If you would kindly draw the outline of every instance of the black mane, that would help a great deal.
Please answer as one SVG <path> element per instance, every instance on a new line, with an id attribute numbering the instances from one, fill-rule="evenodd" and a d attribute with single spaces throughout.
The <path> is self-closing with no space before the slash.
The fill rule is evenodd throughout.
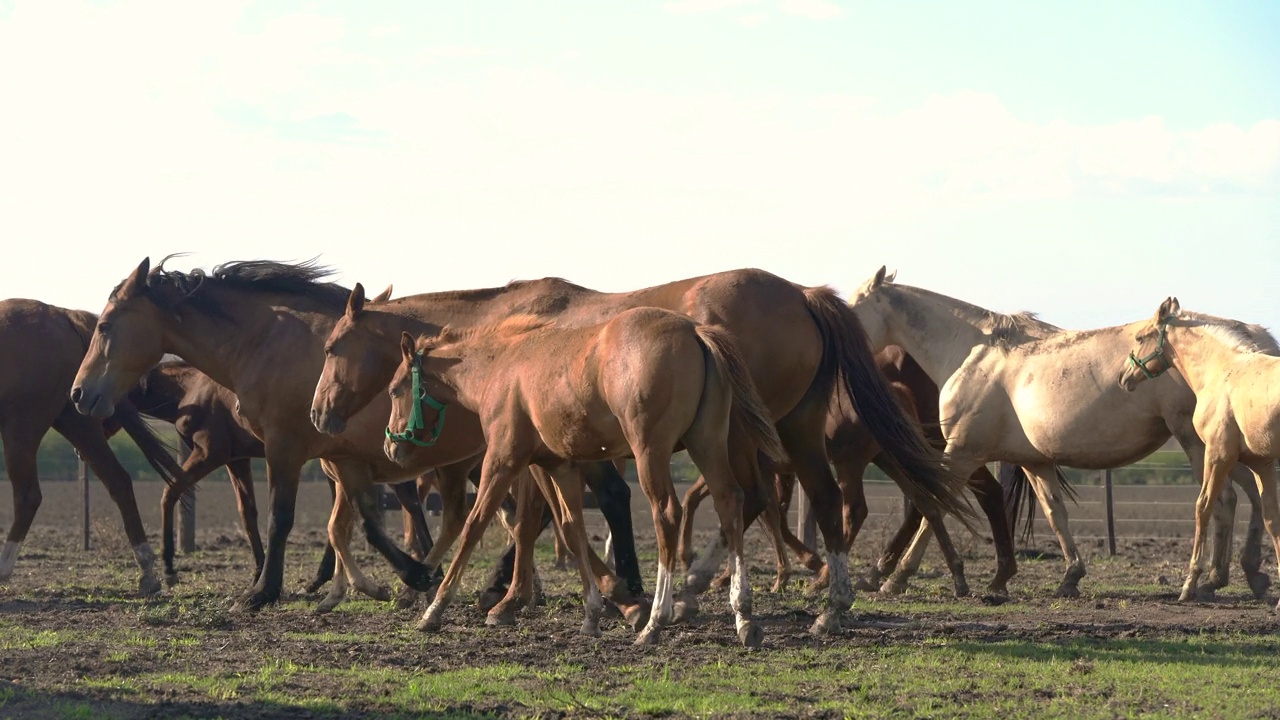
<path id="1" fill-rule="evenodd" d="M 312 300 L 328 308 L 343 309 L 350 294 L 349 289 L 335 283 L 323 281 L 336 272 L 327 266 L 321 265 L 314 258 L 303 262 L 291 263 L 261 260 L 227 262 L 216 266 L 209 274 L 200 269 L 184 272 L 164 269 L 164 260 L 149 274 L 146 283 L 149 290 L 165 290 L 170 292 L 150 294 L 154 299 L 165 305 L 188 303 L 215 314 L 221 314 L 214 300 L 202 292 L 205 286 L 210 285 L 262 292 L 288 294 Z"/>

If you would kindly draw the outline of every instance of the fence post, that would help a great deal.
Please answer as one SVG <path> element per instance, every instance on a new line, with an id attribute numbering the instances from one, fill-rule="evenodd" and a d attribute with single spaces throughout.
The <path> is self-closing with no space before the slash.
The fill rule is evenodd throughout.
<path id="1" fill-rule="evenodd" d="M 802 543 L 810 548 L 817 549 L 817 540 L 816 517 L 806 492 L 797 485 L 796 490 L 796 521 L 799 532 L 798 536 Z"/>
<path id="2" fill-rule="evenodd" d="M 178 520 L 180 549 L 184 554 L 196 552 L 196 503 L 195 488 L 192 487 L 180 497 L 178 507 Z M 184 465 L 191 451 L 183 442 L 179 441 L 178 454 L 178 462 Z"/>
<path id="3" fill-rule="evenodd" d="M 81 487 L 82 499 L 83 550 L 87 552 L 90 548 L 91 525 L 90 518 L 91 514 L 89 472 L 87 464 L 77 453 L 78 463 L 78 475 Z"/>
<path id="4" fill-rule="evenodd" d="M 1105 495 L 1105 505 L 1109 555 L 1113 557 L 1116 555 L 1116 542 L 1112 474 L 1112 469 L 1105 469 L 1101 471 Z"/>

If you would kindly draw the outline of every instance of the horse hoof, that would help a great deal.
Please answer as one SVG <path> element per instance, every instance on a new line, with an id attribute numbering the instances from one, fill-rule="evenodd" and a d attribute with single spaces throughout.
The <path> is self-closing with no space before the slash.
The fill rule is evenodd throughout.
<path id="1" fill-rule="evenodd" d="M 723 575 L 713 580 L 709 588 L 718 591 L 722 590 L 728 586 L 731 581 L 732 577 Z"/>
<path id="2" fill-rule="evenodd" d="M 568 569 L 566 561 L 563 559 L 557 559 L 552 566 L 554 570 L 560 571 L 564 571 Z"/>
<path id="3" fill-rule="evenodd" d="M 1205 602 L 1212 601 L 1216 598 L 1216 588 L 1210 585 L 1198 587 L 1196 593 L 1196 600 Z"/>
<path id="4" fill-rule="evenodd" d="M 655 628 L 639 634 L 634 642 L 634 645 L 641 646 L 656 646 L 659 641 L 659 630 Z"/>
<path id="5" fill-rule="evenodd" d="M 886 595 L 899 595 L 903 593 L 908 585 L 904 581 L 891 578 L 885 581 L 883 585 L 879 588 L 879 593 Z"/>
<path id="6" fill-rule="evenodd" d="M 478 600 L 478 606 L 481 611 L 488 612 L 498 605 L 505 597 L 507 593 L 506 589 L 501 589 L 491 588 L 482 592 Z"/>
<path id="7" fill-rule="evenodd" d="M 1272 582 L 1270 576 L 1264 573 L 1258 573 L 1248 578 L 1248 583 L 1255 599 L 1261 600 L 1265 597 Z"/>
<path id="8" fill-rule="evenodd" d="M 375 600 L 385 602 L 391 600 L 392 596 L 390 589 L 386 585 L 381 585 L 373 589 L 373 593 L 369 593 L 369 597 Z"/>
<path id="9" fill-rule="evenodd" d="M 268 605 L 273 604 L 276 600 L 275 594 L 265 591 L 250 592 L 238 599 L 233 606 L 233 610 L 240 611 L 256 612 Z"/>
<path id="10" fill-rule="evenodd" d="M 1059 598 L 1077 598 L 1080 596 L 1080 592 L 1077 586 L 1073 584 L 1063 584 L 1054 592 L 1054 597 Z"/>
<path id="11" fill-rule="evenodd" d="M 179 584 L 180 579 L 178 572 L 165 572 L 165 585 L 168 587 L 173 587 Z"/>
<path id="12" fill-rule="evenodd" d="M 672 623 L 689 622 L 697 615 L 698 609 L 698 602 L 693 596 L 674 602 Z"/>
<path id="13" fill-rule="evenodd" d="M 1213 590 L 1221 589 L 1229 584 L 1229 575 L 1224 573 L 1220 573 L 1215 570 L 1210 572 L 1208 579 L 1201 587 Z"/>
<path id="14" fill-rule="evenodd" d="M 314 594 L 319 592 L 329 580 L 316 578 L 303 589 L 306 594 Z M 256 583 L 256 574 L 254 580 Z"/>
<path id="15" fill-rule="evenodd" d="M 879 591 L 880 587 L 865 577 L 859 577 L 853 586 L 855 591 L 871 592 L 875 592 Z"/>
<path id="16" fill-rule="evenodd" d="M 330 613 L 342 602 L 343 598 L 341 597 L 327 597 L 317 604 L 313 612 L 317 615 L 322 615 Z"/>
<path id="17" fill-rule="evenodd" d="M 598 624 L 589 621 L 585 621 L 579 630 L 579 634 L 584 636 L 593 637 L 600 637 L 602 634 Z"/>
<path id="18" fill-rule="evenodd" d="M 1198 590 L 1193 586 L 1185 586 L 1179 596 L 1178 601 L 1181 602 L 1195 602 L 1198 598 Z"/>
<path id="19" fill-rule="evenodd" d="M 1277 604 L 1274 609 L 1274 612 L 1279 613 L 1280 613 L 1280 602 L 1277 602 Z"/>
<path id="20" fill-rule="evenodd" d="M 838 613 L 828 611 L 822 613 L 815 621 L 809 631 L 812 636 L 824 636 L 839 630 L 840 626 L 840 622 Z"/>
<path id="21" fill-rule="evenodd" d="M 747 648 L 759 648 L 762 644 L 764 636 L 763 630 L 754 622 L 747 622 L 738 631 L 738 636 L 743 646 Z"/>
<path id="22" fill-rule="evenodd" d="M 701 594 L 710 588 L 714 579 L 709 573 L 699 573 L 691 572 L 686 576 L 685 585 L 685 592 L 695 594 Z"/>
<path id="23" fill-rule="evenodd" d="M 395 599 L 397 609 L 408 609 L 412 607 L 416 604 L 419 594 L 418 592 L 406 586 L 402 586 Z"/>
<path id="24" fill-rule="evenodd" d="M 497 612 L 490 612 L 486 617 L 485 624 L 492 627 L 505 626 L 512 626 L 516 625 L 514 611 L 505 610 Z"/>
<path id="25" fill-rule="evenodd" d="M 140 578 L 138 588 L 138 595 L 141 597 L 148 597 L 160 593 L 162 588 L 161 581 L 155 575 L 145 575 Z"/>
<path id="26" fill-rule="evenodd" d="M 434 616 L 426 616 L 417 623 L 416 629 L 421 632 L 438 632 L 442 627 L 442 618 Z"/>
<path id="27" fill-rule="evenodd" d="M 1007 588 L 1007 581 L 1001 581 L 993 580 L 987 587 L 987 595 L 1005 596 L 1009 595 Z"/>
<path id="28" fill-rule="evenodd" d="M 957 581 L 954 590 L 954 594 L 956 598 L 962 598 L 970 596 L 970 590 L 966 582 L 962 581 Z"/>
<path id="29" fill-rule="evenodd" d="M 789 580 L 778 578 L 770 588 L 770 592 L 775 594 L 783 592 L 785 590 Z"/>
<path id="30" fill-rule="evenodd" d="M 649 621 L 651 609 L 648 603 L 641 603 L 627 608 L 623 613 L 624 620 L 632 632 L 639 632 Z"/>

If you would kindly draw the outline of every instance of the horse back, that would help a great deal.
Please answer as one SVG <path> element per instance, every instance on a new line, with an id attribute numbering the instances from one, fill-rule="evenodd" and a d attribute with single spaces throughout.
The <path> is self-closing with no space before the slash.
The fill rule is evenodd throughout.
<path id="1" fill-rule="evenodd" d="M 67 404 L 69 391 L 87 348 L 89 334 L 93 327 L 93 315 L 80 311 L 71 311 L 34 300 L 12 299 L 0 301 L 0 410 L 6 417 L 17 411 L 30 416 L 47 416 L 50 422 Z"/>

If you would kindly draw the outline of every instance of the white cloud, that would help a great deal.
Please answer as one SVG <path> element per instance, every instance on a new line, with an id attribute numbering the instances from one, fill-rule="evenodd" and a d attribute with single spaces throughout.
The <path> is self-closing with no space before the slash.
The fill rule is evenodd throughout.
<path id="1" fill-rule="evenodd" d="M 783 0 L 779 5 L 779 9 L 786 14 L 817 20 L 831 19 L 841 15 L 843 11 L 838 5 L 827 0 Z"/>
<path id="2" fill-rule="evenodd" d="M 739 23 L 747 27 L 757 26 L 764 22 L 767 17 L 767 15 L 763 13 L 752 13 L 738 17 Z"/>

